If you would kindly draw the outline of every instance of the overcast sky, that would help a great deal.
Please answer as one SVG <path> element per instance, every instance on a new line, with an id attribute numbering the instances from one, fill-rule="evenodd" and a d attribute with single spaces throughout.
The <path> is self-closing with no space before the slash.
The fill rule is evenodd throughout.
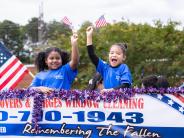
<path id="1" fill-rule="evenodd" d="M 130 22 L 139 23 L 145 23 L 153 24 L 153 21 L 160 19 L 163 23 L 167 23 L 168 20 L 178 21 L 182 22 L 182 28 L 184 23 L 184 0 L 0 0 L 0 21 L 7 19 L 16 23 L 23 25 L 27 24 L 29 20 L 33 17 L 39 17 L 39 4 L 40 6 L 42 1 L 43 3 L 44 20 L 47 22 L 55 20 L 60 21 L 65 15 L 69 18 L 73 24 L 76 29 L 85 21 L 90 21 L 94 23 L 103 13 L 108 23 L 112 23 L 114 21 L 112 20 L 121 21 L 123 17 L 125 21 L 129 20 Z"/>

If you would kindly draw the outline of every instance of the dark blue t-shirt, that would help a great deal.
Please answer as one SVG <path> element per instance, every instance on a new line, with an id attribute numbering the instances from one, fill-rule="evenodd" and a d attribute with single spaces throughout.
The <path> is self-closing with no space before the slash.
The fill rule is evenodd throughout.
<path id="1" fill-rule="evenodd" d="M 62 89 L 69 90 L 71 87 L 71 85 L 75 78 L 77 74 L 77 70 L 72 70 L 69 64 L 70 63 L 66 64 L 55 70 L 42 71 L 37 74 L 32 82 L 32 85 L 31 83 L 30 87 L 34 87 L 43 86 L 55 89 Z"/>
<path id="2" fill-rule="evenodd" d="M 100 58 L 98 63 L 97 70 L 101 75 L 102 75 L 103 79 L 104 88 L 106 89 L 113 88 L 117 87 L 124 83 L 128 83 L 128 84 L 132 85 L 132 77 L 129 69 L 127 65 L 126 64 L 122 64 L 117 67 L 112 67 L 108 64 L 102 60 Z"/>

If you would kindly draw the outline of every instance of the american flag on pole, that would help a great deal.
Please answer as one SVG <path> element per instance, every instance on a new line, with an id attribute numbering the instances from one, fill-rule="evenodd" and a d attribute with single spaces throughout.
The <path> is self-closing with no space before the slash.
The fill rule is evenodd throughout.
<path id="1" fill-rule="evenodd" d="M 107 26 L 107 23 L 103 14 L 99 19 L 95 22 L 96 28 L 101 28 L 99 27 Z"/>
<path id="2" fill-rule="evenodd" d="M 67 25 L 71 28 L 72 28 L 72 23 L 67 16 L 64 16 L 64 18 L 62 20 L 63 23 Z"/>
<path id="3" fill-rule="evenodd" d="M 18 83 L 24 76 L 27 72 L 28 74 L 28 69 L 22 64 L 16 56 L 12 55 L 9 51 L 4 45 L 1 41 L 0 44 L 0 91 L 8 89 L 14 89 Z"/>

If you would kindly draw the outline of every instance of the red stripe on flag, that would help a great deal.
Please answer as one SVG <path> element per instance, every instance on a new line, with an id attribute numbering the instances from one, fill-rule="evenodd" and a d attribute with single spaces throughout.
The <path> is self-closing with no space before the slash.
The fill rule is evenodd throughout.
<path id="1" fill-rule="evenodd" d="M 18 61 L 18 59 L 16 58 L 3 70 L 0 74 L 0 76 L 2 76 L 14 66 Z"/>
<path id="2" fill-rule="evenodd" d="M 8 82 L 12 80 L 15 75 L 20 71 L 23 66 L 23 64 L 20 64 L 15 71 L 11 73 L 11 74 L 0 86 L 0 90 L 4 88 L 8 83 Z"/>
<path id="3" fill-rule="evenodd" d="M 184 97 L 179 94 L 172 94 L 182 102 L 184 103 Z"/>
<path id="4" fill-rule="evenodd" d="M 19 82 L 20 81 L 22 80 L 26 73 L 27 75 L 28 71 L 29 70 L 25 70 L 22 74 L 14 83 L 10 88 L 11 89 L 15 88 Z"/>
<path id="5" fill-rule="evenodd" d="M 0 90 L 9 89 L 10 87 L 13 88 L 19 81 L 20 83 L 20 81 L 25 73 L 26 72 L 28 71 L 26 67 L 24 67 L 24 65 L 20 62 L 18 58 L 17 59 L 14 55 L 13 56 L 10 52 L 4 45 L 5 44 L 0 43 L 0 51 L 1 55 L 0 55 L 3 60 L 1 60 L 0 75 Z"/>

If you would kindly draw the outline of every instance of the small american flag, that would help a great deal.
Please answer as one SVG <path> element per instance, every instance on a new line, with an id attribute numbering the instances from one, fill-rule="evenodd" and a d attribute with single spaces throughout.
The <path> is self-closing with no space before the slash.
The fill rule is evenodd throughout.
<path id="1" fill-rule="evenodd" d="M 28 69 L 20 62 L 18 58 L 10 53 L 8 49 L 4 46 L 2 42 L 0 42 L 0 91 L 3 90 L 10 89 L 14 89 L 18 83 L 24 76 L 27 72 L 28 74 Z"/>
<path id="2" fill-rule="evenodd" d="M 96 24 L 96 28 L 99 28 L 107 25 L 107 23 L 103 14 L 95 23 Z"/>
<path id="3" fill-rule="evenodd" d="M 69 18 L 65 16 L 62 20 L 63 23 L 67 25 L 71 28 L 72 27 L 72 23 L 69 19 Z"/>

